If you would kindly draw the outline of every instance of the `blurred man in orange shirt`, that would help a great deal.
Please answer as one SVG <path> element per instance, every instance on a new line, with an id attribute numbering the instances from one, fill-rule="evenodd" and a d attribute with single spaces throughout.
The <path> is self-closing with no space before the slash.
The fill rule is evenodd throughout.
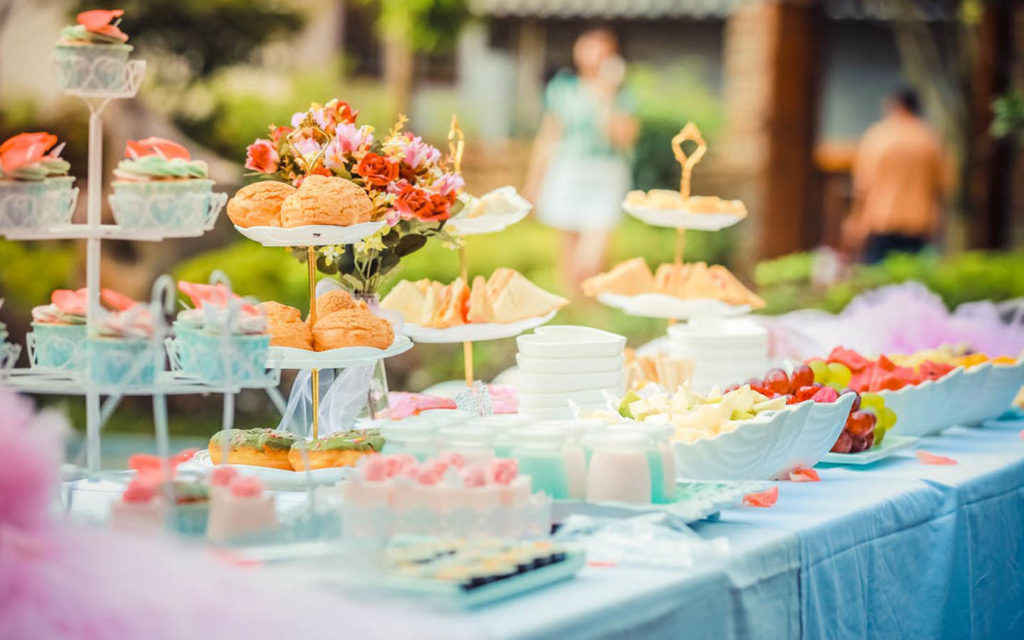
<path id="1" fill-rule="evenodd" d="M 879 262 L 892 252 L 920 252 L 940 233 L 943 202 L 951 183 L 950 163 L 940 137 L 920 118 L 918 97 L 912 90 L 904 89 L 893 94 L 885 102 L 883 119 L 869 128 L 861 140 L 853 168 L 854 196 L 853 212 L 844 226 L 844 235 L 848 248 L 862 248 L 862 260 L 867 263 Z"/>

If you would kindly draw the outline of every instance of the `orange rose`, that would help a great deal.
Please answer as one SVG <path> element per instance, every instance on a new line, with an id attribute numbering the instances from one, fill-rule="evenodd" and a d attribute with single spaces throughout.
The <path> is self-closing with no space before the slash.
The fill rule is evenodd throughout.
<path id="1" fill-rule="evenodd" d="M 399 168 L 398 163 L 375 153 L 370 152 L 363 157 L 356 168 L 356 173 L 363 177 L 367 185 L 382 187 L 386 186 L 397 179 L 399 174 Z"/>
<path id="2" fill-rule="evenodd" d="M 247 147 L 247 155 L 245 164 L 245 168 L 262 173 L 274 173 L 278 170 L 279 155 L 274 145 L 269 141 L 265 139 L 258 139 Z"/>
<path id="3" fill-rule="evenodd" d="M 91 32 L 117 40 L 125 43 L 128 39 L 128 35 L 121 31 L 117 23 L 111 24 L 113 22 L 120 19 L 125 12 L 119 8 L 114 10 L 91 10 L 80 13 L 77 17 L 77 22 Z"/>
<path id="4" fill-rule="evenodd" d="M 393 205 L 403 219 L 411 219 L 430 220 L 434 214 L 434 206 L 428 193 L 409 184 L 404 184 L 397 195 Z"/>
<path id="5" fill-rule="evenodd" d="M 172 141 L 156 137 L 150 137 L 136 141 L 131 140 L 127 141 L 125 156 L 129 158 L 139 158 L 154 155 L 161 155 L 168 159 L 180 158 L 186 160 L 190 160 L 190 153 L 184 146 Z"/>

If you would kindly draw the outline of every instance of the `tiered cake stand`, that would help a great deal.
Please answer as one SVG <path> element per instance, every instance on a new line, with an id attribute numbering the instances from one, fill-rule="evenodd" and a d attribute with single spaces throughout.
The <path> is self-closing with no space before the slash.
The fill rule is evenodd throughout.
<path id="1" fill-rule="evenodd" d="M 397 335 L 391 346 L 385 350 L 368 347 L 348 347 L 319 352 L 285 347 L 271 347 L 266 367 L 276 369 L 311 370 L 312 433 L 314 439 L 319 438 L 320 369 L 341 369 L 372 364 L 408 351 L 413 345 L 411 340 L 403 335 Z M 385 223 L 381 221 L 354 225 L 347 227 L 327 225 L 310 225 L 291 228 L 259 227 L 235 228 L 248 238 L 268 247 L 305 247 L 307 254 L 307 270 L 309 286 L 309 321 L 311 326 L 317 322 L 316 301 L 316 247 L 339 244 L 353 244 L 379 231 Z"/>
<path id="2" fill-rule="evenodd" d="M 716 299 L 684 299 L 661 293 L 649 293 L 632 296 L 603 293 L 596 298 L 604 304 L 635 316 L 667 319 L 670 323 L 679 319 L 734 316 L 747 313 L 752 309 L 747 305 L 732 305 Z M 714 232 L 734 225 L 743 219 L 742 215 L 727 213 L 695 213 L 685 208 L 669 209 L 647 207 L 626 202 L 622 205 L 628 214 L 652 226 L 673 228 L 677 230 L 674 259 L 675 265 L 682 265 L 687 229 Z M 681 166 L 680 193 L 683 199 L 689 198 L 691 194 L 691 178 L 693 169 L 706 153 L 707 145 L 696 125 L 690 121 L 671 141 L 674 155 Z M 695 143 L 695 149 L 687 156 L 682 145 L 687 142 Z"/>
<path id="3" fill-rule="evenodd" d="M 472 324 L 446 328 L 435 328 L 406 324 L 405 332 L 414 342 L 442 344 L 463 343 L 464 373 L 466 385 L 471 388 L 475 379 L 473 353 L 473 343 L 514 337 L 520 334 L 550 321 L 554 317 L 555 311 L 543 316 L 514 323 L 488 323 Z M 450 220 L 445 227 L 448 233 L 456 238 L 458 248 L 459 276 L 470 285 L 467 246 L 469 236 L 499 232 L 524 219 L 532 208 L 530 204 L 521 198 L 522 204 L 519 210 L 504 215 L 482 216 L 478 218 L 456 217 Z M 448 137 L 450 155 L 455 173 L 461 175 L 462 159 L 465 147 L 465 136 L 454 113 Z"/>
<path id="4" fill-rule="evenodd" d="M 166 238 L 197 236 L 212 227 L 227 198 L 224 194 L 213 194 L 199 202 L 198 224 L 189 226 L 152 224 L 156 216 L 148 216 L 160 203 L 140 201 L 143 217 L 149 218 L 149 223 L 139 227 L 102 223 L 103 164 L 102 111 L 111 100 L 135 97 L 145 73 L 146 62 L 133 60 L 124 65 L 123 83 L 116 87 L 98 88 L 94 79 L 98 68 L 109 69 L 116 61 L 101 56 L 93 60 L 82 58 L 74 61 L 86 80 L 65 89 L 66 94 L 81 98 L 90 109 L 89 130 L 87 221 L 83 224 L 37 224 L 29 228 L 2 228 L 0 234 L 14 240 L 85 239 L 87 246 L 87 271 L 88 307 L 86 317 L 86 345 L 82 348 L 80 365 L 70 369 L 39 367 L 30 341 L 29 368 L 12 368 L 17 356 L 9 350 L 4 359 L 6 366 L 0 370 L 0 380 L 21 392 L 39 394 L 82 395 L 86 400 L 86 467 L 91 473 L 100 470 L 100 429 L 125 395 L 152 396 L 158 454 L 165 458 L 169 455 L 166 395 L 225 393 L 224 421 L 229 425 L 233 415 L 233 395 L 245 387 L 264 387 L 283 411 L 283 402 L 276 390 L 280 374 L 276 371 L 249 377 L 245 383 L 232 382 L 229 374 L 224 381 L 212 382 L 166 369 L 165 342 L 169 330 L 163 317 L 174 312 L 176 296 L 173 279 L 162 275 L 153 286 L 150 311 L 155 327 L 143 353 L 134 355 L 122 374 L 112 379 L 101 375 L 91 345 L 100 335 L 100 269 L 102 240 L 160 241 Z M 54 69 L 67 85 L 63 67 L 57 62 Z M 64 204 L 73 210 L 74 201 Z M 77 188 L 71 191 L 77 198 Z"/>

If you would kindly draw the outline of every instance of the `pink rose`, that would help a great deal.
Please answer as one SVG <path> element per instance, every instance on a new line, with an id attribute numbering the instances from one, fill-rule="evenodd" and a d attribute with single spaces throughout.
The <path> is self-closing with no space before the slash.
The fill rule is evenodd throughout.
<path id="1" fill-rule="evenodd" d="M 465 463 L 463 456 L 456 452 L 447 452 L 440 455 L 440 461 L 444 463 L 447 466 L 453 467 L 457 469 L 462 469 Z"/>
<path id="2" fill-rule="evenodd" d="M 365 456 L 362 460 L 360 466 L 361 472 L 364 480 L 374 482 L 382 482 L 386 480 L 394 474 L 390 472 L 391 462 L 392 461 L 390 457 L 379 455 L 375 455 Z"/>
<path id="3" fill-rule="evenodd" d="M 462 470 L 461 475 L 464 486 L 469 488 L 482 487 L 488 485 L 488 471 L 482 467 L 474 466 Z"/>
<path id="4" fill-rule="evenodd" d="M 277 171 L 280 158 L 276 148 L 269 140 L 263 139 L 258 139 L 247 147 L 247 155 L 245 164 L 245 168 L 262 173 L 273 173 Z"/>

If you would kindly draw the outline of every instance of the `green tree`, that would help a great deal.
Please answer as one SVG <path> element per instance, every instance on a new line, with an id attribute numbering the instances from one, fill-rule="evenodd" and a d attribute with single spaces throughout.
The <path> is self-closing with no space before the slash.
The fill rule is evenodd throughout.
<path id="1" fill-rule="evenodd" d="M 275 0 L 121 0 L 117 5 L 125 10 L 122 28 L 131 38 L 131 43 L 146 51 L 152 51 L 172 58 L 186 66 L 189 82 L 205 78 L 221 68 L 251 61 L 261 45 L 293 35 L 306 23 L 304 14 L 289 4 Z M 70 15 L 97 7 L 95 0 L 75 0 Z"/>

